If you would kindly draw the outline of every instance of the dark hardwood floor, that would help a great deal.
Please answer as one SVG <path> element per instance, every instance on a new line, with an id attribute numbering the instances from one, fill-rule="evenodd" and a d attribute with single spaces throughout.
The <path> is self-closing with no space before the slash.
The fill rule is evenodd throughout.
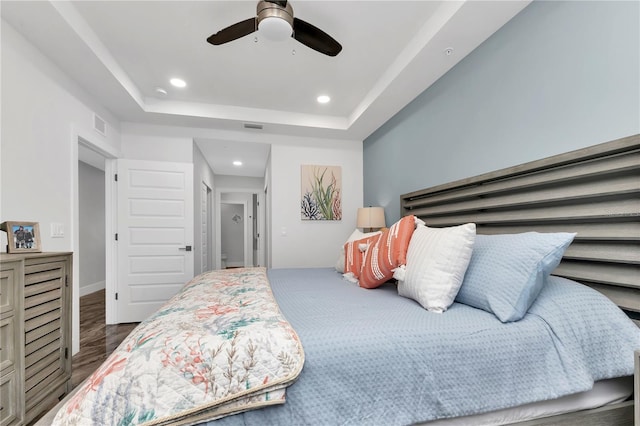
<path id="1" fill-rule="evenodd" d="M 92 373 L 113 351 L 139 323 L 135 323 L 112 325 L 105 325 L 105 291 L 102 290 L 80 298 L 80 351 L 72 359 L 72 384 L 74 388 Z"/>

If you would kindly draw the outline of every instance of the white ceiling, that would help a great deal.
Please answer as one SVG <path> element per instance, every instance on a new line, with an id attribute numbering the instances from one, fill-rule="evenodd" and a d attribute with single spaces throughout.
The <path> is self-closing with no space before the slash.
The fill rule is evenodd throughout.
<path id="1" fill-rule="evenodd" d="M 268 41 L 256 33 L 220 46 L 212 46 L 205 41 L 208 36 L 231 24 L 255 16 L 256 1 L 1 1 L 2 18 L 20 32 L 125 124 L 129 122 L 320 138 L 363 140 L 526 6 L 530 1 L 337 1 L 293 0 L 294 15 L 320 28 L 342 44 L 343 51 L 336 57 L 325 56 L 291 39 L 281 42 Z M 196 142 L 216 173 L 262 177 L 269 149 L 262 145 L 197 138 Z M 180 77 L 188 83 L 186 89 L 173 88 L 168 81 L 171 77 Z M 229 165 L 231 158 L 241 156 L 245 164 L 241 170 Z M 316 97 L 321 94 L 332 96 L 329 104 L 317 104 Z M 262 124 L 262 130 L 245 130 L 244 123 Z M 158 95 L 156 87 L 164 87 L 168 95 Z"/>

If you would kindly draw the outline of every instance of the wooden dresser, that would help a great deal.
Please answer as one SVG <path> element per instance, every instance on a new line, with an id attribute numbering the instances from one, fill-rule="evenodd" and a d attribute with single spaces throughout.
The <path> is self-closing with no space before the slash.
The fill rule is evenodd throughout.
<path id="1" fill-rule="evenodd" d="M 72 253 L 30 253 L 26 254 L 0 254 L 0 333 L 0 426 L 27 424 L 52 406 L 71 389 L 71 329 Z"/>

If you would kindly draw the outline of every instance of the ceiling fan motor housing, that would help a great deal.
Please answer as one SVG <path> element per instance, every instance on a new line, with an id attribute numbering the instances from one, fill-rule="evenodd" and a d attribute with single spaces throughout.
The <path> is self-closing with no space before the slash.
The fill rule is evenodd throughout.
<path id="1" fill-rule="evenodd" d="M 284 32 L 288 31 L 287 37 L 291 36 L 294 18 L 293 15 L 293 10 L 289 2 L 287 2 L 285 7 L 273 2 L 267 1 L 259 1 L 257 7 L 257 23 L 259 31 L 262 23 L 263 27 L 267 25 L 272 26 L 270 25 L 281 27 L 274 30 L 284 35 Z M 288 29 L 284 26 L 282 20 L 288 24 Z M 269 31 L 265 31 L 265 35 L 267 35 Z M 270 18 L 277 18 L 275 19 L 268 19 Z"/>

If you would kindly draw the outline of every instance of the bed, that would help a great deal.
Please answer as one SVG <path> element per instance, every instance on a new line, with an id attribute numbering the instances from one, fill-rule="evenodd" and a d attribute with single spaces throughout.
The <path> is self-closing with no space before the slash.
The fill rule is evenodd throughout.
<path id="1" fill-rule="evenodd" d="M 268 270 L 257 268 L 209 272 L 195 278 L 164 308 L 132 332 L 108 361 L 43 421 L 49 423 L 56 412 L 56 424 L 190 424 L 226 425 L 303 424 L 438 425 L 473 424 L 633 424 L 633 351 L 640 348 L 636 311 L 640 313 L 640 196 L 640 136 L 636 135 L 488 174 L 402 195 L 402 223 L 416 223 L 411 245 L 417 240 L 418 231 L 435 235 L 463 225 L 466 238 L 473 222 L 474 244 L 468 247 L 466 265 L 454 274 L 458 283 L 449 305 L 442 309 L 411 293 L 410 283 L 418 270 L 417 249 L 409 247 L 399 283 L 385 278 L 373 290 L 350 283 L 332 268 Z M 553 260 L 546 253 L 536 264 L 552 270 L 525 274 L 533 283 L 521 289 L 516 303 L 509 304 L 512 278 L 521 272 L 511 260 L 504 263 L 512 270 L 504 278 L 498 264 L 525 241 L 525 245 L 553 244 Z M 214 381 L 182 362 L 176 341 L 182 339 L 194 360 L 209 354 L 208 374 L 217 374 Z M 143 356 L 128 369 L 121 360 L 139 346 Z M 161 376 L 154 363 L 177 366 L 173 376 Z M 214 385 L 231 390 L 215 400 L 199 401 L 213 394 Z M 219 339 L 205 344 L 188 324 Z M 161 334 L 165 328 L 177 328 L 189 337 L 178 338 Z M 118 407 L 147 407 L 123 419 Z M 487 270 L 486 256 L 495 247 L 499 251 Z M 506 282 L 505 293 L 489 298 L 502 281 Z M 464 250 L 452 250 L 448 260 Z M 367 245 L 363 259 L 374 250 Z"/>

